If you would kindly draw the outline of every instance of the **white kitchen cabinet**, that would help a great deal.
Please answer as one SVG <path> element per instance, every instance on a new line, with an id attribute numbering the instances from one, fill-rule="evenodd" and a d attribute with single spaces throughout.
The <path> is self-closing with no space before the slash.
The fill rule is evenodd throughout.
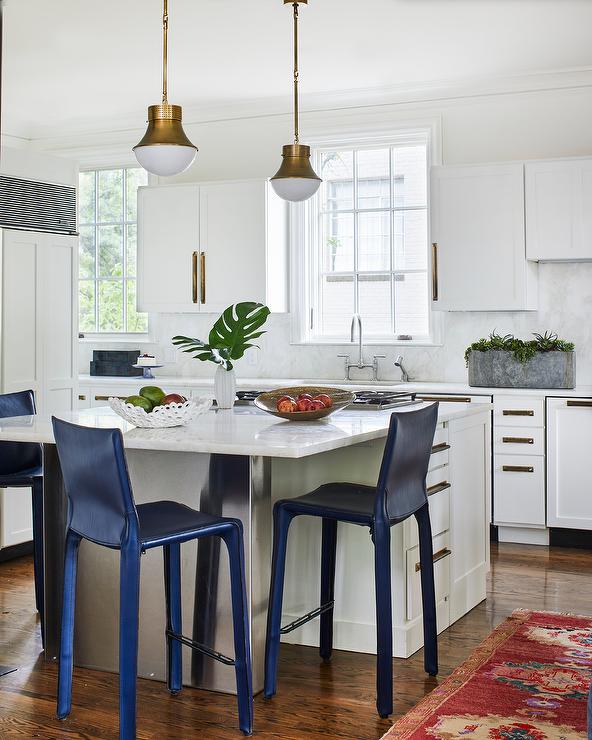
<path id="1" fill-rule="evenodd" d="M 267 304 L 275 312 L 287 311 L 287 210 L 285 202 L 278 198 L 264 179 L 236 182 L 172 185 L 140 188 L 138 192 L 138 308 L 143 311 L 162 312 L 220 312 L 233 303 L 250 300 Z"/>
<path id="2" fill-rule="evenodd" d="M 535 310 L 537 306 L 537 265 L 526 260 L 524 210 L 524 169 L 522 163 L 504 164 L 433 167 L 431 175 L 432 300 L 432 309 L 451 311 L 490 311 Z"/>
<path id="3" fill-rule="evenodd" d="M 592 260 L 592 158 L 571 159 L 529 162 L 525 165 L 526 217 L 526 252 L 528 260 L 553 261 Z"/>
<path id="4" fill-rule="evenodd" d="M 590 491 L 588 466 L 590 454 L 590 442 L 592 438 L 592 398 L 547 398 L 547 523 L 549 527 L 573 528 L 592 531 L 592 498 Z"/>
<path id="5" fill-rule="evenodd" d="M 3 393 L 32 389 L 35 393 L 37 408 L 40 413 L 49 414 L 76 408 L 78 392 L 77 339 L 78 316 L 77 309 L 77 237 L 25 231 L 2 230 L 1 234 L 1 389 Z"/>
<path id="6" fill-rule="evenodd" d="M 31 541 L 33 538 L 31 492 L 28 488 L 0 488 L 0 549 Z"/>

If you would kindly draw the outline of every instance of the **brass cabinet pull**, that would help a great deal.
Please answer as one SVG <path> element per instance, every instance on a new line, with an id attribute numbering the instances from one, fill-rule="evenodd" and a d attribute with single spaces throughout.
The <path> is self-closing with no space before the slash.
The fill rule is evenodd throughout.
<path id="1" fill-rule="evenodd" d="M 451 555 L 451 550 L 446 547 L 433 554 L 433 562 L 434 564 L 443 559 Z M 417 562 L 415 565 L 415 572 L 421 572 L 421 563 Z"/>
<path id="2" fill-rule="evenodd" d="M 85 401 L 86 399 L 86 395 L 79 395 L 78 398 L 79 401 Z"/>
<path id="3" fill-rule="evenodd" d="M 572 400 L 568 400 L 567 402 L 567 406 L 570 407 L 592 407 L 592 401 Z"/>
<path id="4" fill-rule="evenodd" d="M 452 484 L 446 481 L 441 482 L 433 485 L 427 488 L 427 495 L 430 496 L 450 488 Z"/>
<path id="5" fill-rule="evenodd" d="M 194 304 L 198 304 L 198 277 L 197 273 L 198 269 L 198 254 L 195 250 L 192 255 L 192 300 Z"/>
<path id="6" fill-rule="evenodd" d="M 502 465 L 502 472 L 515 472 L 534 473 L 534 466 L 506 465 Z"/>
<path id="7" fill-rule="evenodd" d="M 456 396 L 444 397 L 420 395 L 418 393 L 417 398 L 426 401 L 454 402 L 470 403 L 473 400 L 469 397 Z"/>
<path id="8" fill-rule="evenodd" d="M 435 454 L 437 453 L 451 448 L 450 444 L 449 444 L 445 442 L 434 445 L 431 450 L 431 454 Z"/>
<path id="9" fill-rule="evenodd" d="M 527 444 L 534 444 L 534 439 L 527 437 L 503 437 L 502 440 L 503 443 Z"/>
<path id="10" fill-rule="evenodd" d="M 117 398 L 121 400 L 125 400 L 128 396 L 117 396 L 99 395 L 95 395 L 94 399 L 97 401 L 107 401 L 112 397 Z"/>
<path id="11" fill-rule="evenodd" d="M 531 417 L 534 416 L 534 410 L 530 409 L 505 409 L 501 412 L 505 416 L 527 416 Z"/>
<path id="12" fill-rule="evenodd" d="M 438 301 L 438 245 L 435 241 L 432 245 L 432 301 Z"/>
<path id="13" fill-rule="evenodd" d="M 203 305 L 206 301 L 206 257 L 205 252 L 201 251 L 200 254 L 200 300 Z"/>

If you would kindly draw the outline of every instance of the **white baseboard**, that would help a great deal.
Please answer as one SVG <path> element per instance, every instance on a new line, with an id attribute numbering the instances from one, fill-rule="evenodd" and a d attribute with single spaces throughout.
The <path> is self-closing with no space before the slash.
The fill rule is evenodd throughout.
<path id="1" fill-rule="evenodd" d="M 520 527 L 498 526 L 498 536 L 499 542 L 540 545 L 545 546 L 549 546 L 549 530 L 546 528 L 532 528 Z"/>

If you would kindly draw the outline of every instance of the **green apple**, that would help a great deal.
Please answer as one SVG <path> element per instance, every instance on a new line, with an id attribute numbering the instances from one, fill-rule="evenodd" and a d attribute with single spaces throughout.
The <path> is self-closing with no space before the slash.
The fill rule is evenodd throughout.
<path id="1" fill-rule="evenodd" d="M 162 401 L 166 394 L 162 389 L 156 386 L 147 386 L 140 389 L 139 394 L 142 397 L 148 400 L 151 404 L 151 409 L 157 406 L 161 405 Z"/>
<path id="2" fill-rule="evenodd" d="M 139 395 L 132 395 L 125 399 L 125 404 L 130 404 L 134 406 L 143 408 L 147 413 L 151 413 L 153 406 L 151 401 L 144 397 Z"/>

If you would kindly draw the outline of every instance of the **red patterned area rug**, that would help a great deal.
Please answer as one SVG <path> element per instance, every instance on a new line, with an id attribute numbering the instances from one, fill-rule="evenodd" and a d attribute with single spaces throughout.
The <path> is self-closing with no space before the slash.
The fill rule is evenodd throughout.
<path id="1" fill-rule="evenodd" d="M 592 675 L 592 618 L 542 612 L 518 610 L 490 634 L 461 666 L 392 727 L 382 740 L 586 740 L 587 697 Z"/>

